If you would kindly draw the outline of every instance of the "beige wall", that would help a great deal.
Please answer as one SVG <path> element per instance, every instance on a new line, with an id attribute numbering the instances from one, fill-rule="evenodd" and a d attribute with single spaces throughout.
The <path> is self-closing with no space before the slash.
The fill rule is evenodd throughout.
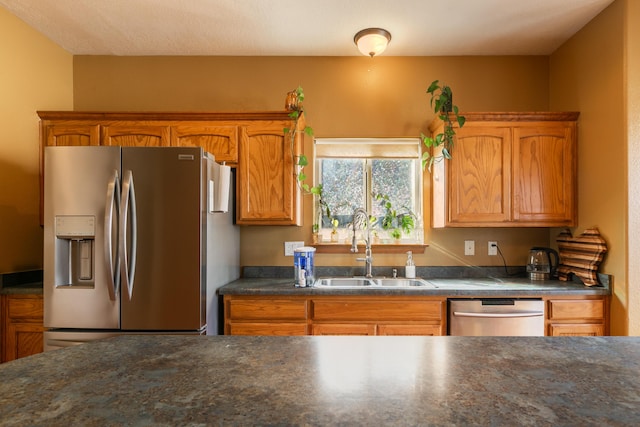
<path id="1" fill-rule="evenodd" d="M 0 88 L 0 273 L 42 268 L 42 230 L 39 224 L 39 165 L 38 120 L 36 109 L 73 109 L 72 56 L 21 21 L 4 9 L 0 8 Z"/>
<path id="2" fill-rule="evenodd" d="M 454 102 L 466 111 L 517 111 L 548 110 L 548 57 L 380 57 L 372 59 L 363 56 L 343 57 L 103 57 L 79 56 L 74 58 L 74 108 L 81 110 L 282 110 L 286 92 L 300 85 L 305 89 L 307 120 L 319 137 L 358 137 L 419 136 L 433 118 L 425 90 L 433 79 L 442 79 L 454 89 Z M 497 240 L 510 265 L 524 265 L 528 248 L 533 245 L 549 245 L 547 229 L 510 230 L 506 229 L 477 229 L 473 230 L 427 230 L 428 249 L 416 258 L 418 265 L 503 265 L 500 257 L 486 257 L 487 240 Z M 283 256 L 283 241 L 288 240 L 310 241 L 311 199 L 305 198 L 305 227 L 247 227 L 242 229 L 242 265 L 292 265 L 292 260 Z M 321 255 L 316 258 L 319 265 L 357 265 L 354 255 Z M 375 265 L 404 266 L 404 256 L 376 254 Z M 477 257 L 463 256 L 464 239 L 476 239 Z M 307 138 L 304 151 L 311 154 L 311 139 Z"/>
<path id="3" fill-rule="evenodd" d="M 626 7 L 624 27 L 626 39 L 625 52 L 625 77 L 627 84 L 626 112 L 625 116 L 626 120 L 628 157 L 628 199 L 629 203 L 628 214 L 628 231 L 627 236 L 640 236 L 640 169 L 640 2 L 633 0 L 625 0 Z M 627 280 L 629 323 L 628 334 L 640 336 L 640 261 L 640 239 L 627 239 L 628 245 L 628 253 L 626 259 L 628 270 Z"/>
<path id="4" fill-rule="evenodd" d="M 587 228 L 596 226 L 606 241 L 609 251 L 600 270 L 614 276 L 614 295 L 611 307 L 612 334 L 623 335 L 627 334 L 628 298 L 628 286 L 626 274 L 627 211 L 626 148 L 626 137 L 624 112 L 625 86 L 623 69 L 624 43 L 623 37 L 624 1 L 617 1 L 606 9 L 550 57 L 550 108 L 581 111 L 579 126 L 579 166 L 579 226 L 574 229 L 575 235 Z"/>

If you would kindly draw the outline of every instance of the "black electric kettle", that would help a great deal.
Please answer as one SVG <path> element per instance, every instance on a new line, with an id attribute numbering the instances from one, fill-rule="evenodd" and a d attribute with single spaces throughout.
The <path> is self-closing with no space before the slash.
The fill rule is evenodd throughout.
<path id="1" fill-rule="evenodd" d="M 559 261 L 559 255 L 554 249 L 543 247 L 532 247 L 529 252 L 528 260 L 526 270 L 529 275 L 531 280 L 547 280 L 555 276 Z"/>

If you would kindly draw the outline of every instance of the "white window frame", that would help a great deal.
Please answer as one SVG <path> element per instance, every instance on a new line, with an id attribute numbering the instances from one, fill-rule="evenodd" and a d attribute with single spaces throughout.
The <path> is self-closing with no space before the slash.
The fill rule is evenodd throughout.
<path id="1" fill-rule="evenodd" d="M 423 182 L 421 163 L 422 146 L 420 138 L 314 138 L 314 185 L 320 184 L 321 170 L 320 163 L 322 159 L 339 158 L 350 158 L 370 160 L 377 159 L 406 159 L 415 161 L 414 192 L 415 201 L 414 212 L 417 218 L 414 232 L 412 238 L 402 237 L 409 244 L 423 244 L 423 221 L 424 217 Z M 366 207 L 367 212 L 371 212 L 373 202 L 371 194 L 371 163 L 367 162 L 365 181 Z M 319 243 L 327 243 L 331 242 L 329 234 L 331 230 L 326 228 L 320 230 Z M 349 230 L 343 230 L 339 243 L 344 243 L 350 239 Z M 319 217 L 318 206 L 314 202 L 314 218 Z M 379 244 L 394 243 L 388 240 L 376 242 Z"/>

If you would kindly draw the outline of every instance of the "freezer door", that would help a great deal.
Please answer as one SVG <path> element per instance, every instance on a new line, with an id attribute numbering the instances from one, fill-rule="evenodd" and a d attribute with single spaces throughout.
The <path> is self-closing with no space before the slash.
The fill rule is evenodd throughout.
<path id="1" fill-rule="evenodd" d="M 123 248 L 121 269 L 123 273 L 121 314 L 123 330 L 155 330 L 174 331 L 199 330 L 206 326 L 204 301 L 206 297 L 205 292 L 203 253 L 203 230 L 206 218 L 204 195 L 204 177 L 202 164 L 203 152 L 201 148 L 189 147 L 133 147 L 123 148 L 122 165 L 123 180 L 122 211 L 127 203 L 130 209 L 125 220 L 121 220 L 121 230 Z M 126 195 L 131 189 L 135 197 Z"/>
<path id="2" fill-rule="evenodd" d="M 44 273 L 43 282 L 44 304 L 44 326 L 48 328 L 75 328 L 118 329 L 120 317 L 118 291 L 113 276 L 117 255 L 114 251 L 108 255 L 104 250 L 111 250 L 118 219 L 110 216 L 117 210 L 115 194 L 117 190 L 117 178 L 120 173 L 120 147 L 45 147 L 44 163 Z M 105 236 L 105 221 L 111 233 Z"/>

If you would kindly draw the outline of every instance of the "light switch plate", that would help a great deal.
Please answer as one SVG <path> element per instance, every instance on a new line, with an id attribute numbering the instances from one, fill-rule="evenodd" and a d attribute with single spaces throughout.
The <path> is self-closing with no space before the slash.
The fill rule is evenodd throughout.
<path id="1" fill-rule="evenodd" d="M 284 255 L 287 256 L 293 256 L 294 254 L 294 250 L 297 248 L 302 247 L 304 246 L 304 242 L 300 241 L 287 241 L 289 242 L 284 242 Z"/>

